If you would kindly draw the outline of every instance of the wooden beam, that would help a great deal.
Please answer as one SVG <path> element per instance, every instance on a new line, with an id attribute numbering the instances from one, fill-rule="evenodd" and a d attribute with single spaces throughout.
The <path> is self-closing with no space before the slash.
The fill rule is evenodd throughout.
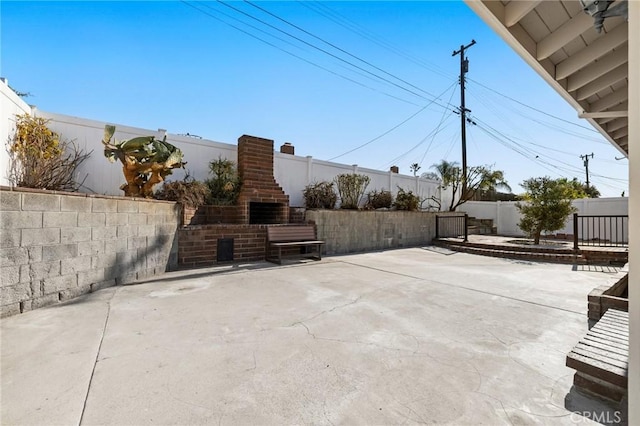
<path id="1" fill-rule="evenodd" d="M 613 93 L 612 93 L 594 102 L 590 106 L 590 112 L 599 112 L 615 106 L 627 100 L 628 98 L 628 85 L 615 90 Z"/>
<path id="2" fill-rule="evenodd" d="M 628 67 L 626 63 L 619 66 L 608 73 L 585 85 L 576 92 L 576 97 L 579 101 L 583 100 L 620 81 L 628 77 Z"/>
<path id="3" fill-rule="evenodd" d="M 623 137 L 628 136 L 629 132 L 629 131 L 628 127 L 624 127 L 612 133 L 611 134 L 612 137 L 617 140 Z"/>
<path id="4" fill-rule="evenodd" d="M 614 120 L 607 124 L 606 130 L 610 133 L 624 127 L 628 126 L 628 118 L 619 118 Z"/>
<path id="5" fill-rule="evenodd" d="M 534 9 L 537 5 L 541 3 L 541 0 L 534 1 L 528 0 L 522 0 L 520 1 L 512 1 L 507 4 L 504 9 L 504 23 L 506 27 L 511 27 L 516 24 L 525 16 Z"/>
<path id="6" fill-rule="evenodd" d="M 490 1 L 464 0 L 465 4 L 473 11 L 507 43 L 511 46 L 518 55 L 528 64 L 568 103 L 577 111 L 584 111 L 584 106 L 574 97 L 575 93 L 569 93 L 566 88 L 566 79 L 561 82 L 555 81 L 555 65 L 548 59 L 538 61 L 535 54 L 537 44 L 519 23 L 508 29 L 504 24 L 504 7 L 501 1 Z M 587 121 L 599 131 L 605 139 L 618 149 L 618 145 L 596 120 L 588 117 Z"/>
<path id="7" fill-rule="evenodd" d="M 578 72 L 570 76 L 567 83 L 567 91 L 572 92 L 580 88 L 613 70 L 620 65 L 625 64 L 628 60 L 627 44 L 625 44 L 608 55 L 602 57 L 596 62 L 584 68 Z"/>
<path id="8" fill-rule="evenodd" d="M 616 141 L 616 143 L 626 152 L 628 152 L 628 147 L 629 137 L 627 136 L 625 136 Z"/>
<path id="9" fill-rule="evenodd" d="M 611 118 L 628 117 L 628 111 L 624 110 L 625 111 L 613 111 L 591 112 L 583 112 L 579 114 L 579 118 Z"/>
<path id="10" fill-rule="evenodd" d="M 589 15 L 583 12 L 581 12 L 569 20 L 556 30 L 545 37 L 537 45 L 537 59 L 540 60 L 547 58 L 567 44 L 571 41 L 579 36 L 590 28 L 594 26 L 594 19 Z"/>
<path id="11" fill-rule="evenodd" d="M 583 49 L 573 54 L 561 62 L 556 67 L 556 80 L 560 80 L 569 76 L 595 60 L 608 53 L 613 49 L 619 46 L 628 40 L 628 23 L 625 22 L 619 25 L 611 31 L 597 39 Z"/>

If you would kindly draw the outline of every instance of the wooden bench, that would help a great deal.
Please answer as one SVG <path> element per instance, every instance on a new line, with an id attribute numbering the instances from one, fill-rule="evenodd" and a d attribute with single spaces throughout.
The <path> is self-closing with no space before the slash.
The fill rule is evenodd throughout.
<path id="1" fill-rule="evenodd" d="M 322 245 L 326 242 L 317 240 L 314 225 L 288 225 L 286 226 L 271 226 L 267 227 L 267 253 L 266 260 L 276 263 L 282 264 L 282 249 L 294 247 L 311 247 L 315 250 L 310 253 L 297 253 L 296 257 L 311 257 L 321 261 L 322 249 Z M 269 258 L 269 253 L 271 247 L 277 251 L 277 258 Z"/>
<path id="2" fill-rule="evenodd" d="M 567 356 L 565 365 L 576 370 L 574 377 L 574 385 L 577 390 L 598 396 L 616 402 L 620 402 L 626 393 L 628 384 L 629 325 L 628 312 L 612 309 L 608 309 L 599 321 L 592 327 Z"/>

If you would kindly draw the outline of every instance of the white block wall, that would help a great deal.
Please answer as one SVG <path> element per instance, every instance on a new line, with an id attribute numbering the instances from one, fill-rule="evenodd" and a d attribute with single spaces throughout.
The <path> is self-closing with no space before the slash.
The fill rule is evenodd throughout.
<path id="1" fill-rule="evenodd" d="M 91 155 L 79 168 L 77 180 L 83 182 L 80 192 L 107 195 L 124 195 L 119 188 L 124 182 L 121 165 L 117 163 L 109 163 L 103 154 L 102 138 L 105 124 L 116 124 L 115 139 L 119 141 L 140 136 L 154 136 L 159 139 L 167 135 L 167 141 L 183 151 L 187 169 L 191 177 L 202 181 L 209 177 L 209 162 L 220 157 L 237 162 L 237 145 L 171 134 L 167 134 L 165 130 L 152 130 L 41 111 L 33 107 L 33 114 L 50 119 L 49 127 L 61 135 L 63 139 L 71 140 L 80 148 L 86 151 L 93 151 Z M 331 181 L 338 175 L 344 173 L 359 173 L 368 175 L 371 179 L 367 192 L 371 190 L 390 190 L 394 195 L 399 187 L 412 192 L 424 199 L 441 193 L 437 182 L 389 172 L 362 168 L 352 165 L 335 163 L 281 153 L 276 151 L 274 157 L 274 173 L 276 180 L 290 197 L 290 205 L 299 207 L 304 205 L 302 191 L 308 184 L 321 181 Z M 7 128 L 6 123 L 10 123 L 17 111 L 23 112 L 23 107 L 30 108 L 12 92 L 6 94 L 3 89 L 2 131 L 8 136 L 13 133 L 13 127 Z M 181 169 L 176 169 L 168 180 L 178 180 L 184 178 L 185 172 Z M 5 179 L 2 184 L 9 186 L 9 181 Z M 1 158 L 3 162 L 8 164 L 8 159 Z M 5 107 L 5 103 L 13 108 Z"/>
<path id="2" fill-rule="evenodd" d="M 9 155 L 7 149 L 7 143 L 13 136 L 15 132 L 15 116 L 20 114 L 31 113 L 31 107 L 12 91 L 4 81 L 0 81 L 0 105 L 1 109 L 0 122 L 0 140 L 3 141 L 3 146 L 0 150 L 0 185 L 10 186 L 9 175 L 8 176 L 10 166 Z"/>

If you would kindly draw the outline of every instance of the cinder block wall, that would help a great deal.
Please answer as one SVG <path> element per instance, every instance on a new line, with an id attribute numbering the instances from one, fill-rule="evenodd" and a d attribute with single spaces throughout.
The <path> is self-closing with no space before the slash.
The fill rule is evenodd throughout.
<path id="1" fill-rule="evenodd" d="M 325 241 L 324 252 L 329 255 L 424 245 L 430 244 L 435 235 L 435 213 L 425 212 L 390 211 L 321 210 L 306 210 L 306 220 L 316 223 L 318 239 Z"/>
<path id="2" fill-rule="evenodd" d="M 127 283 L 162 273 L 177 266 L 177 252 L 176 233 L 180 218 L 179 206 L 173 202 L 45 191 L 0 187 L 1 237 L 0 257 L 1 287 L 0 303 L 2 316 L 12 315 L 73 298 L 100 288 Z"/>

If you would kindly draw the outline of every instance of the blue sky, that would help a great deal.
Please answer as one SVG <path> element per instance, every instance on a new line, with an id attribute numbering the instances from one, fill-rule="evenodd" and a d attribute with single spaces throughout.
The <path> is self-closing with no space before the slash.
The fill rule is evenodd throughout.
<path id="1" fill-rule="evenodd" d="M 2 35 L 1 73 L 15 89 L 33 94 L 25 100 L 42 110 L 152 129 L 163 128 L 172 133 L 189 133 L 220 142 L 235 143 L 240 135 L 248 134 L 295 144 L 296 154 L 384 170 L 395 164 L 408 175 L 410 163 L 420 163 L 420 174 L 442 159 L 461 162 L 460 117 L 452 112 L 461 103 L 458 82 L 459 58 L 451 53 L 474 38 L 478 43 L 468 50 L 467 105 L 476 124 L 467 128 L 468 165 L 491 165 L 503 171 L 516 194 L 523 190 L 518 184 L 529 177 L 545 176 L 585 179 L 581 154 L 595 153 L 589 164 L 590 179 L 605 197 L 628 193 L 627 160 L 615 161 L 621 155 L 567 104 L 462 2 L 449 1 L 375 2 L 208 2 L 6 2 L 1 3 Z M 342 155 L 363 144 L 361 149 Z"/>

